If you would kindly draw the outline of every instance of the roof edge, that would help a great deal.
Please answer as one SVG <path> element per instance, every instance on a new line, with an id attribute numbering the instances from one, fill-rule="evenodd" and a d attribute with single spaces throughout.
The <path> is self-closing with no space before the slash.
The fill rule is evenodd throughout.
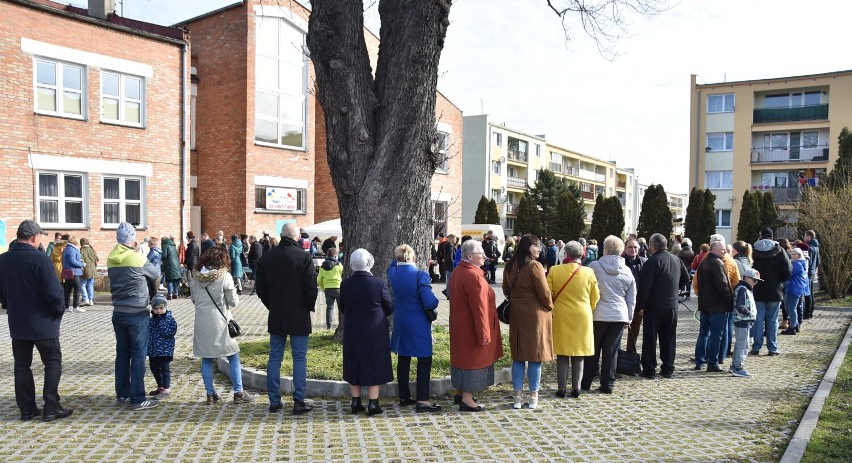
<path id="1" fill-rule="evenodd" d="M 745 80 L 725 82 L 698 84 L 696 86 L 697 88 L 710 87 L 714 87 L 730 85 L 740 85 L 750 83 L 765 83 L 782 81 L 787 80 L 796 80 L 818 78 L 846 75 L 852 75 L 852 70 L 843 70 L 841 71 L 835 71 L 824 73 L 811 74 L 792 76 L 775 77 L 769 78 Z"/>
<path id="2" fill-rule="evenodd" d="M 173 23 L 172 27 L 177 27 L 184 26 L 188 24 L 217 14 L 240 6 L 244 6 L 245 2 L 241 0 L 234 3 L 202 14 L 182 21 L 174 24 Z"/>

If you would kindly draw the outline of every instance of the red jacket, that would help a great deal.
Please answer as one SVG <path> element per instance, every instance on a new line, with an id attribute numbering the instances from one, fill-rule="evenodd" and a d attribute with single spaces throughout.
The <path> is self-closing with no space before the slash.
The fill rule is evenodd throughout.
<path id="1" fill-rule="evenodd" d="M 450 306 L 449 322 L 450 340 L 450 362 L 453 367 L 469 370 L 481 369 L 492 365 L 503 356 L 503 351 L 499 320 L 496 313 L 495 293 L 484 278 L 482 270 L 469 262 L 462 260 L 453 272 L 449 288 Z"/>

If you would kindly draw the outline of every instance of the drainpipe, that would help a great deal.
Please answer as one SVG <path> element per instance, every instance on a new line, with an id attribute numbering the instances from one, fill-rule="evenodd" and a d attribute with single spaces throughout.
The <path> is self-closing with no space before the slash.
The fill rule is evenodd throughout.
<path id="1" fill-rule="evenodd" d="M 180 156 L 180 196 L 181 200 L 180 215 L 180 238 L 181 242 L 187 231 L 186 217 L 187 211 L 187 189 L 186 185 L 188 180 L 188 159 L 187 154 L 188 144 L 187 139 L 188 129 L 188 113 L 187 109 L 188 105 L 187 94 L 188 52 L 188 32 L 185 31 L 185 40 L 181 50 L 181 83 L 180 87 L 181 95 L 181 133 Z"/>
<path id="2" fill-rule="evenodd" d="M 696 96 L 697 100 L 696 105 L 696 121 L 695 136 L 696 140 L 695 144 L 696 158 L 696 163 L 694 168 L 695 182 L 695 187 L 698 188 L 699 184 L 699 176 L 701 159 L 700 157 L 703 150 L 701 146 L 702 144 L 700 135 L 701 133 L 700 125 L 701 115 L 701 91 L 698 87 L 693 77 L 693 82 L 694 90 L 697 94 Z"/>

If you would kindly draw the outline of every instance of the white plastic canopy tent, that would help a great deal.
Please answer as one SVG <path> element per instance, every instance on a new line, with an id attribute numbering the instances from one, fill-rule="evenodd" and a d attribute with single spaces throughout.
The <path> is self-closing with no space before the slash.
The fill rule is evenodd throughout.
<path id="1" fill-rule="evenodd" d="M 311 237 L 317 236 L 324 238 L 332 236 L 336 236 L 342 239 L 342 234 L 341 219 L 335 219 L 308 226 L 303 228 L 306 233 Z"/>

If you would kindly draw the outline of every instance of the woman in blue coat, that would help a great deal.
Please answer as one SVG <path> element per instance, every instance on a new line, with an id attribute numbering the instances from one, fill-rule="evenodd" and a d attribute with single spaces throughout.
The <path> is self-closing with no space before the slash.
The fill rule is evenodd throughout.
<path id="1" fill-rule="evenodd" d="M 229 250 L 229 254 L 231 261 L 231 272 L 238 295 L 242 295 L 242 289 L 243 267 L 241 259 L 243 251 L 243 245 L 238 235 L 234 234 L 231 237 L 231 244 Z"/>
<path id="2" fill-rule="evenodd" d="M 799 332 L 801 323 L 803 319 L 804 297 L 809 294 L 809 285 L 807 277 L 808 269 L 807 262 L 801 249 L 793 247 L 790 252 L 790 256 L 792 265 L 792 272 L 790 277 L 786 282 L 784 300 L 789 316 L 789 327 L 780 333 L 784 335 L 794 335 Z"/>
<path id="3" fill-rule="evenodd" d="M 64 279 L 63 283 L 64 287 L 64 294 L 67 310 L 79 313 L 86 312 L 80 306 L 81 279 L 84 265 L 80 251 L 78 242 L 76 238 L 72 236 L 68 240 L 67 244 L 62 252 L 62 269 L 65 274 L 69 268 L 73 271 L 73 277 Z M 73 290 L 73 304 L 71 298 Z"/>
<path id="4" fill-rule="evenodd" d="M 408 245 L 403 244 L 395 249 L 395 261 L 387 271 L 388 280 L 393 290 L 394 300 L 394 310 L 393 331 L 391 341 L 391 350 L 398 355 L 397 374 L 400 406 L 416 404 L 416 412 L 435 412 L 440 410 L 440 406 L 429 401 L 433 347 L 432 340 L 431 323 L 424 310 L 436 310 L 439 301 L 432 292 L 430 276 L 424 271 L 418 270 L 415 264 L 416 255 L 413 249 Z M 416 400 L 411 398 L 409 379 L 411 357 L 417 357 L 417 379 Z"/>
<path id="5" fill-rule="evenodd" d="M 393 378 L 388 331 L 389 325 L 387 317 L 393 313 L 393 301 L 387 283 L 373 276 L 370 271 L 374 263 L 373 257 L 368 251 L 359 248 L 349 256 L 350 266 L 354 272 L 341 283 L 340 291 L 339 308 L 345 319 L 345 327 L 343 341 L 343 379 L 350 384 L 352 414 L 365 410 L 361 401 L 361 386 L 368 386 L 369 404 L 367 409 L 370 416 L 384 412 L 378 402 L 379 386 L 391 382 Z"/>

